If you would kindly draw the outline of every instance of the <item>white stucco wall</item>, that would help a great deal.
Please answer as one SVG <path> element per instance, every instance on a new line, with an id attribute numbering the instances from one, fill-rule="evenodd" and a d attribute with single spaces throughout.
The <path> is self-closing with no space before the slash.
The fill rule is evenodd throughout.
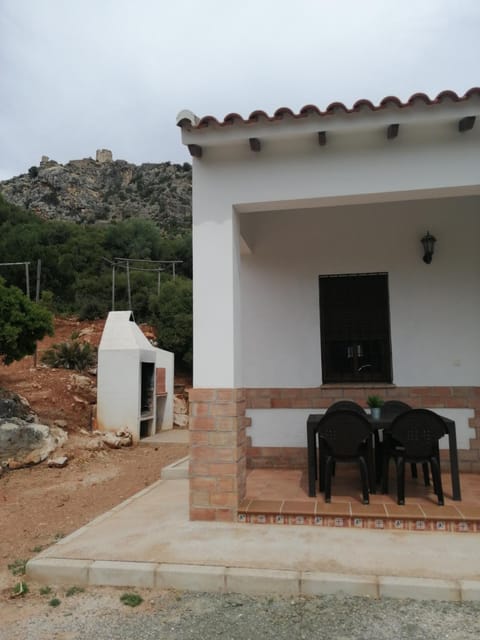
<path id="1" fill-rule="evenodd" d="M 402 386 L 478 385 L 480 377 L 480 253 L 477 248 L 480 235 L 480 198 L 463 198 L 325 208 L 305 211 L 243 214 L 242 224 L 251 243 L 252 253 L 243 257 L 241 271 L 243 383 L 246 387 L 314 387 L 322 383 L 321 366 L 318 276 L 331 274 L 388 272 L 390 304 L 393 371 L 393 383 Z M 424 265 L 420 239 L 428 228 L 437 238 L 435 254 L 431 265 Z"/>
<path id="2" fill-rule="evenodd" d="M 134 435 L 135 439 L 139 439 L 140 392 L 140 368 L 138 351 L 132 349 L 122 350 L 110 350 L 99 350 L 98 355 L 97 400 L 97 423 L 100 429 L 111 431 L 127 429 Z"/>
<path id="3" fill-rule="evenodd" d="M 478 384 L 479 370 L 478 292 L 479 262 L 477 247 L 480 229 L 477 221 L 478 201 L 470 198 L 480 195 L 480 128 L 460 135 L 455 117 L 449 122 L 413 118 L 395 140 L 387 140 L 384 128 L 337 130 L 328 140 L 326 147 L 319 148 L 315 136 L 267 140 L 259 153 L 251 153 L 245 138 L 244 146 L 206 148 L 203 158 L 194 161 L 193 207 L 194 309 L 194 387 L 287 386 L 315 386 L 321 383 L 318 296 L 318 274 L 389 272 L 395 384 Z M 429 229 L 438 239 L 433 265 L 427 266 L 421 261 L 420 238 Z M 239 259 L 238 219 L 241 233 L 253 253 Z"/>
<path id="4" fill-rule="evenodd" d="M 156 368 L 165 368 L 165 381 L 166 397 L 157 398 L 156 417 L 156 431 L 163 430 L 168 430 L 173 428 L 173 415 L 174 393 L 174 353 L 157 348 L 155 349 L 156 361 Z"/>
<path id="5" fill-rule="evenodd" d="M 247 435 L 251 438 L 252 446 L 257 447 L 306 447 L 306 425 L 309 414 L 322 414 L 323 410 L 313 409 L 250 409 L 245 413 L 251 420 L 252 424 L 247 430 Z M 468 420 L 475 414 L 472 409 L 442 409 L 433 410 L 443 416 L 455 421 L 458 449 L 470 449 L 470 438 L 475 438 L 475 429 L 469 427 Z M 448 437 L 444 436 L 440 441 L 440 448 L 448 450 Z"/>

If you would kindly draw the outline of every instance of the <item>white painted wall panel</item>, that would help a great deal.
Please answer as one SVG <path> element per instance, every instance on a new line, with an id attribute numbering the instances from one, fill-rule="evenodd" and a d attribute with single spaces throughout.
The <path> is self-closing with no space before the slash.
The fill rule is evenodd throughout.
<path id="1" fill-rule="evenodd" d="M 252 447 L 307 447 L 306 430 L 306 423 L 309 415 L 324 413 L 317 409 L 254 409 L 246 411 L 246 415 L 252 419 L 252 426 L 247 429 L 247 435 L 252 438 Z M 469 449 L 469 438 L 475 438 L 475 429 L 468 427 L 468 420 L 475 413 L 470 409 L 442 409 L 432 409 L 440 414 L 455 421 L 456 427 L 458 449 Z M 446 435 L 440 442 L 440 448 L 448 450 L 448 439 Z"/>
<path id="2" fill-rule="evenodd" d="M 254 253 L 242 257 L 241 297 L 242 321 L 243 385 L 249 387 L 291 387 L 318 386 L 322 382 L 321 371 L 318 276 L 329 274 L 388 272 L 389 278 L 393 366 L 393 383 L 403 386 L 478 385 L 480 376 L 480 253 L 477 247 L 480 236 L 480 203 L 478 198 L 432 200 L 316 209 L 308 211 L 243 214 L 241 221 Z M 438 238 L 432 265 L 423 264 L 420 238 L 428 228 Z"/>
<path id="3" fill-rule="evenodd" d="M 459 134 L 457 114 L 463 113 L 461 105 L 426 111 L 421 105 L 413 111 L 398 113 L 403 118 L 399 137 L 388 141 L 381 114 L 344 118 L 338 114 L 332 121 L 332 132 L 325 147 L 319 147 L 315 131 L 300 134 L 296 124 L 285 138 L 266 137 L 260 153 L 251 153 L 246 139 L 227 146 L 228 133 L 207 129 L 183 134 L 186 140 L 205 145 L 202 159 L 194 159 L 193 208 L 194 306 L 194 387 L 283 386 L 316 386 L 321 382 L 318 307 L 318 274 L 388 271 L 390 280 L 395 384 L 478 384 L 480 371 L 478 318 L 479 304 L 478 200 L 460 197 L 480 195 L 480 128 Z M 419 239 L 428 229 L 438 238 L 437 253 L 430 268 L 422 263 Z M 239 241 L 234 210 L 240 212 L 241 232 L 253 252 L 239 263 Z"/>

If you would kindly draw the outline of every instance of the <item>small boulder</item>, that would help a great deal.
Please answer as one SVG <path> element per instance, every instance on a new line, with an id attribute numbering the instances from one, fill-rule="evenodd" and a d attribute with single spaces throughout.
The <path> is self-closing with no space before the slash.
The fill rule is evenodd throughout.
<path id="1" fill-rule="evenodd" d="M 76 389 L 83 390 L 90 390 L 94 383 L 86 376 L 78 374 L 72 374 L 71 379 L 73 384 Z"/>
<path id="2" fill-rule="evenodd" d="M 65 443 L 68 437 L 66 433 L 57 427 L 28 422 L 19 418 L 12 418 L 7 421 L 0 421 L 0 464 L 5 463 L 10 469 L 14 469 L 39 463 L 48 458 L 53 451 Z"/>
<path id="3" fill-rule="evenodd" d="M 174 425 L 181 428 L 188 428 L 189 424 L 189 416 L 185 414 L 174 414 Z"/>
<path id="4" fill-rule="evenodd" d="M 122 430 L 115 433 L 109 432 L 103 434 L 102 440 L 108 447 L 113 448 L 118 448 L 131 446 L 133 441 L 131 433 L 127 430 Z"/>
<path id="5" fill-rule="evenodd" d="M 61 468 L 65 467 L 68 463 L 68 457 L 66 456 L 59 456 L 61 457 L 53 458 L 49 458 L 47 461 L 47 465 L 52 468 Z"/>

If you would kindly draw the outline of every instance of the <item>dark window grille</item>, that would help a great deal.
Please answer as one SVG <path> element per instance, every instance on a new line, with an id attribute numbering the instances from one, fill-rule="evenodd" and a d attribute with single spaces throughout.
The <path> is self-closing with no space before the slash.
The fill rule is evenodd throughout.
<path id="1" fill-rule="evenodd" d="M 355 274 L 319 277 L 322 361 L 323 383 L 358 382 L 392 382 L 392 372 L 388 278 L 387 274 Z"/>

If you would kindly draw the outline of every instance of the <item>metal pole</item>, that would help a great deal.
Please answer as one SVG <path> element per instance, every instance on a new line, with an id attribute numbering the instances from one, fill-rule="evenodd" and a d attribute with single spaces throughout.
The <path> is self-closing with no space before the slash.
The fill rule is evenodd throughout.
<path id="1" fill-rule="evenodd" d="M 113 264 L 112 269 L 112 297 L 111 308 L 113 312 L 115 309 L 115 264 Z"/>
<path id="2" fill-rule="evenodd" d="M 130 277 L 130 271 L 129 262 L 127 259 L 127 280 L 128 294 L 128 298 L 129 310 L 132 310 L 131 294 Z"/>
<path id="3" fill-rule="evenodd" d="M 157 295 L 160 295 L 160 291 L 161 275 L 161 271 L 159 268 L 158 272 L 157 281 Z"/>
<path id="4" fill-rule="evenodd" d="M 30 297 L 30 291 L 29 272 L 29 263 L 25 261 L 26 284 L 26 294 L 29 299 Z"/>
<path id="5" fill-rule="evenodd" d="M 173 262 L 172 266 L 173 280 L 175 281 L 176 274 L 175 271 L 175 262 Z"/>
<path id="6" fill-rule="evenodd" d="M 37 303 L 39 302 L 40 298 L 40 290 L 41 270 L 41 261 L 39 258 L 37 261 L 36 282 L 36 294 L 35 299 Z"/>

